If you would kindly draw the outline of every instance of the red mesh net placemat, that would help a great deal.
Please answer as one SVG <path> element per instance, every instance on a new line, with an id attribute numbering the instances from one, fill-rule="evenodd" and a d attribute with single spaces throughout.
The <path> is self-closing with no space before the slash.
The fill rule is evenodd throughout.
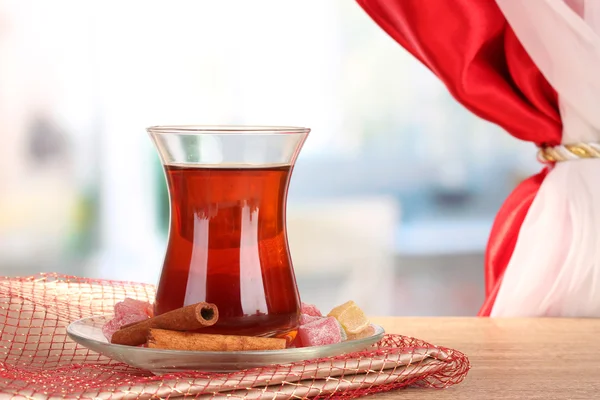
<path id="1" fill-rule="evenodd" d="M 227 398 L 262 399 L 280 399 L 314 397 L 354 398 L 370 394 L 411 386 L 443 388 L 459 383 L 464 379 L 470 367 L 467 357 L 458 351 L 432 345 L 417 339 L 396 335 L 388 335 L 370 350 L 336 357 L 253 369 L 224 374 L 189 372 L 157 376 L 115 361 L 76 344 L 67 337 L 66 328 L 70 322 L 88 316 L 112 313 L 114 304 L 128 297 L 146 300 L 154 299 L 154 286 L 127 282 L 88 279 L 52 274 L 42 274 L 34 277 L 0 279 L 0 398 L 63 399 L 81 398 L 88 399 Z"/>

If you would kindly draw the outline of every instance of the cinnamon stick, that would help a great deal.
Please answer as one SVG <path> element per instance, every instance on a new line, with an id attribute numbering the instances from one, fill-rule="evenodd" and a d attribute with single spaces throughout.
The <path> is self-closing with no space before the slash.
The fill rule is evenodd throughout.
<path id="1" fill-rule="evenodd" d="M 269 338 L 242 336 L 207 334 L 175 331 L 159 329 L 150 329 L 147 343 L 149 348 L 176 350 L 197 351 L 245 351 L 268 350 L 277 350 L 286 348 L 286 340 L 278 338 Z"/>
<path id="2" fill-rule="evenodd" d="M 155 328 L 167 329 L 175 331 L 190 331 L 214 325 L 217 321 L 219 316 L 217 306 L 211 303 L 201 302 L 167 312 L 140 322 L 124 326 L 113 334 L 111 338 L 111 343 L 116 344 L 135 346 L 145 343 L 150 329 Z"/>

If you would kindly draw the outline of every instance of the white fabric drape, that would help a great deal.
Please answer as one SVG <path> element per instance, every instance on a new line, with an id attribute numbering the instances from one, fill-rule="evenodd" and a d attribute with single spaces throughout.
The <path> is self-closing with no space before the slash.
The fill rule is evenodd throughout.
<path id="1" fill-rule="evenodd" d="M 558 316 L 573 317 L 600 316 L 600 158 L 558 163 L 545 179 L 522 226 L 514 252 L 506 270 L 491 316 Z M 558 93 L 561 116 L 563 123 L 563 143 L 600 142 L 600 0 L 496 0 L 515 33 L 538 67 Z"/>

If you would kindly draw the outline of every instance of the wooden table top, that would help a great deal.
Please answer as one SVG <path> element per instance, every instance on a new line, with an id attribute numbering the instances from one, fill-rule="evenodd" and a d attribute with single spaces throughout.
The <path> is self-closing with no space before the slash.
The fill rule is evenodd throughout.
<path id="1" fill-rule="evenodd" d="M 374 399 L 473 399 L 477 400 L 512 399 L 524 400 L 535 399 L 600 399 L 600 319 L 502 318 L 403 318 L 388 317 L 371 319 L 375 323 L 382 325 L 388 333 L 396 333 L 425 340 L 433 344 L 456 349 L 466 354 L 471 362 L 471 370 L 463 382 L 444 390 L 426 389 L 407 389 L 370 396 Z"/>

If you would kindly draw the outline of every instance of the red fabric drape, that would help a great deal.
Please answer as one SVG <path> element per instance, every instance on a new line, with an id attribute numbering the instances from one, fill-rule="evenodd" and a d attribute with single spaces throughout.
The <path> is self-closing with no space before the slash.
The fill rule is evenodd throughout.
<path id="1" fill-rule="evenodd" d="M 502 127 L 515 137 L 541 145 L 556 145 L 560 143 L 562 126 L 558 109 L 557 94 L 541 74 L 516 37 L 494 0 L 356 0 L 370 17 L 395 40 L 437 75 L 456 99 L 475 114 Z M 485 276 L 486 280 L 486 300 L 480 312 L 483 317 L 489 315 L 504 272 L 513 252 L 520 228 L 530 206 L 547 172 L 546 168 L 539 174 L 521 183 L 508 198 L 497 215 L 491 233 L 486 252 Z"/>

